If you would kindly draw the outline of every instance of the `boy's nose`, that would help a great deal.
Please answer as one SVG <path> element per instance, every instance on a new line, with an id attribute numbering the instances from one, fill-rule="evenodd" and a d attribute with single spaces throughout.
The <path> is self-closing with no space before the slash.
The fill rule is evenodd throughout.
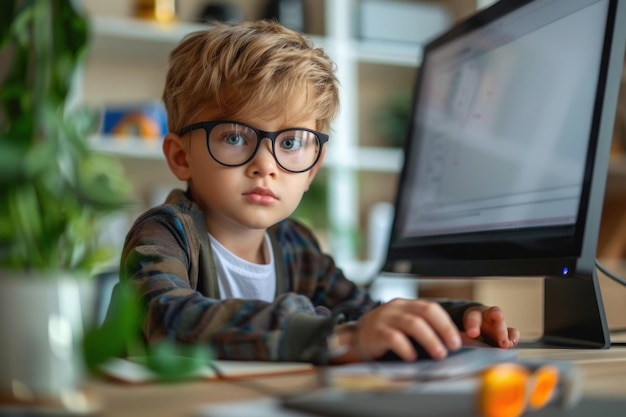
<path id="1" fill-rule="evenodd" d="M 271 140 L 265 138 L 261 142 L 254 157 L 250 162 L 249 166 L 252 168 L 254 173 L 261 175 L 269 175 L 277 170 L 277 164 L 274 156 L 272 151 L 272 147 Z"/>

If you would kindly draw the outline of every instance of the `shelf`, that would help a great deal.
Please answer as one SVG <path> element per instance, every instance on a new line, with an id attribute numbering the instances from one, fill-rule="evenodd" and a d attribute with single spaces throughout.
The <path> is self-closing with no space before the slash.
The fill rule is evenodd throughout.
<path id="1" fill-rule="evenodd" d="M 152 21 L 127 17 L 95 16 L 92 20 L 92 48 L 94 55 L 111 55 L 166 60 L 168 52 L 188 34 L 207 28 L 207 24 L 184 22 L 178 22 L 166 24 L 157 23 Z M 352 39 L 347 50 L 351 51 L 353 59 L 362 62 L 415 67 L 421 62 L 421 46 L 417 44 L 371 41 Z M 331 39 L 311 35 L 306 35 L 317 45 L 322 47 Z"/>
<path id="2" fill-rule="evenodd" d="M 324 163 L 326 167 L 342 168 L 356 170 L 384 172 L 396 173 L 400 171 L 403 161 L 403 152 L 400 148 L 357 147 L 351 152 L 344 153 L 340 155 L 338 152 L 328 152 Z"/>
<path id="3" fill-rule="evenodd" d="M 207 28 L 207 24 L 178 22 L 167 24 L 158 23 L 153 21 L 126 17 L 96 16 L 92 18 L 92 42 L 91 49 L 94 55 L 134 56 L 138 58 L 157 58 L 164 61 L 171 49 L 175 46 L 188 34 Z"/>
<path id="4" fill-rule="evenodd" d="M 363 170 L 387 172 L 399 172 L 402 167 L 404 155 L 402 150 L 398 148 L 359 147 L 356 151 L 358 163 L 356 168 Z"/>
<path id="5" fill-rule="evenodd" d="M 206 29 L 207 25 L 199 23 L 173 22 L 175 23 L 159 23 L 149 20 L 125 17 L 99 16 L 92 19 L 93 31 L 95 35 L 115 37 L 127 40 L 135 40 L 149 42 L 161 42 L 176 43 L 189 33 L 200 30 Z"/>
<path id="6" fill-rule="evenodd" d="M 348 169 L 385 172 L 398 172 L 402 165 L 403 153 L 401 149 L 390 148 L 360 147 L 350 152 L 351 158 L 340 158 L 336 153 L 330 152 L 324 163 L 324 167 L 343 167 Z M 137 137 L 125 136 L 93 135 L 90 140 L 90 145 L 95 151 L 108 153 L 123 157 L 157 160 L 163 160 L 160 140 L 148 140 Z"/>
<path id="7" fill-rule="evenodd" d="M 354 58 L 359 62 L 387 65 L 394 65 L 401 66 L 416 67 L 420 65 L 422 60 L 422 46 L 417 44 L 376 41 L 360 41 L 356 40 L 354 47 L 349 50 L 354 51 Z"/>
<path id="8" fill-rule="evenodd" d="M 90 145 L 92 149 L 98 152 L 109 153 L 117 156 L 124 157 L 137 158 L 151 160 L 164 160 L 161 148 L 161 140 L 153 139 L 143 139 L 138 137 L 126 136 L 95 135 L 90 138 Z"/>

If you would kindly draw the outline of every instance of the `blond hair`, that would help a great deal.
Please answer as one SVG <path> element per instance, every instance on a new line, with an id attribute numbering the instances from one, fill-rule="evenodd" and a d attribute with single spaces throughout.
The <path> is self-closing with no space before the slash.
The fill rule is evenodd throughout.
<path id="1" fill-rule="evenodd" d="M 243 117 L 264 116 L 280 116 L 294 101 L 294 97 L 306 93 L 306 116 L 312 116 L 316 121 L 316 129 L 326 132 L 339 109 L 338 83 L 335 73 L 335 65 L 323 50 L 315 47 L 301 34 L 272 21 L 259 21 L 234 24 L 214 23 L 209 29 L 189 34 L 170 54 L 169 67 L 163 94 L 163 99 L 168 115 L 168 129 L 176 133 L 208 107 L 224 118 L 239 120 Z"/>

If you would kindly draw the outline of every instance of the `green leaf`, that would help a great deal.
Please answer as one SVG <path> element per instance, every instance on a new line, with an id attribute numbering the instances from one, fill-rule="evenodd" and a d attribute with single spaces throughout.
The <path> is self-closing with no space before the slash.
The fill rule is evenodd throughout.
<path id="1" fill-rule="evenodd" d="M 112 308 L 103 325 L 90 328 L 86 333 L 83 342 L 83 351 L 87 368 L 92 372 L 98 372 L 100 366 L 110 359 L 116 357 L 129 356 L 142 363 L 163 380 L 171 382 L 187 379 L 198 375 L 201 370 L 205 369 L 213 358 L 212 352 L 209 347 L 201 344 L 186 345 L 164 340 L 148 347 L 144 347 L 141 335 L 141 326 L 144 320 L 144 313 L 141 301 L 133 287 L 127 283 L 119 283 L 114 290 L 117 294 L 113 298 L 118 303 Z"/>
<path id="2" fill-rule="evenodd" d="M 40 175 L 47 170 L 54 168 L 55 158 L 51 158 L 51 155 L 55 155 L 57 148 L 54 141 L 45 141 L 34 144 L 23 157 L 23 171 L 25 180 L 31 180 L 37 176 Z"/>
<path id="3" fill-rule="evenodd" d="M 207 367 L 211 360 L 212 356 L 208 347 L 198 344 L 189 345 L 177 344 L 168 340 L 164 340 L 150 347 L 146 362 L 147 367 L 166 381 L 180 381 L 198 375 L 199 371 Z"/>
<path id="4" fill-rule="evenodd" d="M 30 252 L 30 249 L 35 246 L 37 241 L 42 234 L 42 225 L 40 219 L 38 200 L 36 189 L 33 185 L 25 184 L 21 187 L 13 189 L 16 191 L 10 196 L 9 205 L 11 218 L 14 220 L 21 233 L 20 239 L 24 247 L 21 248 L 25 256 L 32 256 L 37 257 L 37 253 Z"/>
<path id="5" fill-rule="evenodd" d="M 25 5 L 25 7 L 17 8 L 17 3 L 20 2 L 16 0 L 13 5 L 14 15 L 13 13 L 11 23 L 9 27 L 12 38 L 16 41 L 18 45 L 24 48 L 27 48 L 29 44 L 31 33 L 31 28 L 30 24 L 35 16 L 35 8 L 32 3 Z"/>
<path id="6" fill-rule="evenodd" d="M 107 317 L 103 325 L 93 327 L 87 331 L 83 342 L 84 356 L 88 369 L 94 371 L 103 363 L 110 358 L 124 355 L 128 353 L 128 347 L 140 343 L 141 326 L 144 316 L 140 300 L 131 285 L 119 283 L 115 288 L 116 295 L 113 299 L 118 302 Z"/>
<path id="7" fill-rule="evenodd" d="M 50 0 L 57 19 L 52 28 L 53 50 L 56 58 L 53 64 L 54 68 L 52 82 L 53 91 L 60 97 L 65 99 L 72 83 L 73 74 L 76 62 L 80 61 L 83 57 L 88 40 L 89 34 L 89 22 L 83 15 L 79 13 L 77 7 L 78 3 L 70 0 Z"/>
<path id="8" fill-rule="evenodd" d="M 22 169 L 23 162 L 26 156 L 26 151 L 23 146 L 19 146 L 12 142 L 5 141 L 3 137 L 0 146 L 0 184 L 12 184 L 21 179 L 23 172 L 23 167 Z"/>
<path id="9" fill-rule="evenodd" d="M 10 41 L 11 25 L 14 15 L 16 7 L 16 2 L 9 0 L 7 4 L 3 4 L 2 9 L 2 13 L 0 13 L 0 48 L 2 48 Z"/>
<path id="10" fill-rule="evenodd" d="M 124 205 L 128 206 L 131 202 L 131 187 L 123 173 L 123 170 L 119 162 L 102 154 L 90 154 L 80 162 L 78 174 L 78 191 L 83 201 L 91 205 L 105 209 L 117 207 Z"/>
<path id="11" fill-rule="evenodd" d="M 93 327 L 87 330 L 83 339 L 83 355 L 88 370 L 92 372 L 97 372 L 100 366 L 108 360 L 112 358 L 121 356 L 125 353 L 126 343 L 124 339 L 119 336 L 119 332 L 112 326 L 107 325 L 99 328 Z"/>

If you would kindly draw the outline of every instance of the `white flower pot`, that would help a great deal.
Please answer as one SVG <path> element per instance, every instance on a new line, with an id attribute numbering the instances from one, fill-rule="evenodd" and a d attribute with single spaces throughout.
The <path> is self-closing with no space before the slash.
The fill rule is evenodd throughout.
<path id="1" fill-rule="evenodd" d="M 84 324 L 93 310 L 95 283 L 87 279 L 79 279 L 70 273 L 53 276 L 45 272 L 26 273 L 0 270 L 0 404 L 27 404 L 54 403 L 73 408 L 77 405 L 67 403 L 75 402 L 85 380 L 86 374 L 81 346 Z"/>

